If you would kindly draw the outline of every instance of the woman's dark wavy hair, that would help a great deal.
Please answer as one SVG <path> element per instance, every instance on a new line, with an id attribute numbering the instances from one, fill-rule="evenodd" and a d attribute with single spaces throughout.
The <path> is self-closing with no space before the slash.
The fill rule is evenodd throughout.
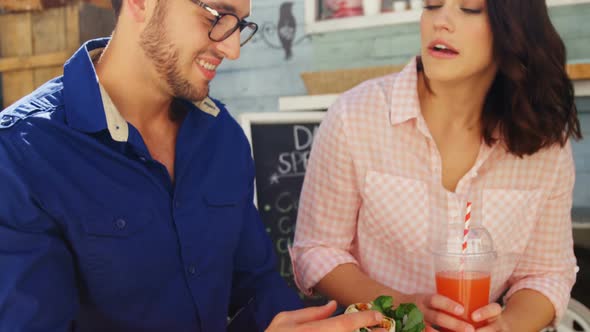
<path id="1" fill-rule="evenodd" d="M 533 154 L 541 149 L 558 144 L 564 146 L 569 137 L 581 140 L 582 136 L 575 103 L 573 86 L 566 72 L 566 50 L 563 42 L 550 20 L 545 0 L 487 0 L 487 7 L 491 28 L 494 38 L 494 56 L 498 65 L 498 72 L 486 98 L 482 119 L 484 140 L 489 145 L 495 142 L 493 135 L 495 128 L 500 130 L 501 138 L 505 143 L 510 153 L 520 157 Z"/>

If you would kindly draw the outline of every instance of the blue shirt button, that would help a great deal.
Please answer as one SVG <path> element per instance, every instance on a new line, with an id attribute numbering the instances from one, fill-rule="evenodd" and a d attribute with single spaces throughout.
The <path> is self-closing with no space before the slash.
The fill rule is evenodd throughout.
<path id="1" fill-rule="evenodd" d="M 174 204 L 175 208 L 180 208 L 181 204 L 178 200 L 175 200 Z"/>
<path id="2" fill-rule="evenodd" d="M 117 219 L 115 223 L 117 227 L 117 228 L 122 229 L 124 229 L 126 226 L 126 221 L 124 219 L 120 218 L 118 219 Z"/>
<path id="3" fill-rule="evenodd" d="M 189 265 L 187 269 L 188 273 L 191 275 L 195 275 L 196 273 L 196 267 L 193 265 Z"/>
<path id="4" fill-rule="evenodd" d="M 140 157 L 139 158 L 141 162 L 146 162 L 147 160 L 147 158 L 142 156 Z"/>
<path id="5" fill-rule="evenodd" d="M 12 124 L 14 120 L 12 116 L 7 115 L 3 115 L 0 121 L 0 125 L 3 126 L 8 126 Z"/>

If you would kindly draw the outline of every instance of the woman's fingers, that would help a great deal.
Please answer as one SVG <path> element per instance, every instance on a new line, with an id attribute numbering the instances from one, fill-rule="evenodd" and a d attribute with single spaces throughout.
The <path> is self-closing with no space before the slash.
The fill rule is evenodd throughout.
<path id="1" fill-rule="evenodd" d="M 431 308 L 435 309 L 439 311 L 443 311 L 455 315 L 459 315 L 463 314 L 464 309 L 462 305 L 444 296 L 436 294 L 432 294 L 427 300 L 427 306 Z"/>
<path id="2" fill-rule="evenodd" d="M 428 323 L 454 331 L 461 332 L 474 332 L 474 327 L 471 325 L 465 322 L 442 311 L 429 309 L 424 313 L 425 319 Z"/>
<path id="3" fill-rule="evenodd" d="M 489 320 L 494 319 L 501 315 L 502 311 L 502 307 L 499 304 L 495 303 L 491 303 L 477 310 L 472 313 L 472 320 L 477 322 Z"/>
<path id="4" fill-rule="evenodd" d="M 473 332 L 475 331 L 474 327 L 466 322 L 461 320 L 442 312 L 431 311 L 432 315 L 428 320 L 433 324 L 453 331 L 460 332 Z"/>

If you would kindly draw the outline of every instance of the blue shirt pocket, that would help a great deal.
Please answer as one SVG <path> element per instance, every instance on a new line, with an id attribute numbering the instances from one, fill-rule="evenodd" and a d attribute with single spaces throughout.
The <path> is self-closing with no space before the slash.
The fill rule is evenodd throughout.
<path id="1" fill-rule="evenodd" d="M 122 294 L 132 294 L 130 301 L 140 303 L 150 297 L 157 296 L 156 284 L 170 282 L 179 269 L 178 244 L 171 238 L 170 233 L 165 228 L 159 227 L 155 217 L 146 212 L 140 213 L 122 212 L 124 213 L 110 212 L 104 213 L 96 212 L 80 218 L 81 230 L 84 234 L 77 238 L 73 244 L 76 252 L 80 274 L 88 293 L 87 296 L 103 310 L 108 307 L 112 313 L 132 305 L 126 300 L 121 299 Z"/>
<path id="2" fill-rule="evenodd" d="M 233 191 L 219 191 L 205 194 L 203 198 L 205 204 L 206 228 L 203 233 L 205 238 L 215 240 L 207 243 L 210 251 L 213 247 L 218 256 L 213 260 L 209 257 L 202 257 L 202 263 L 205 261 L 207 266 L 223 266 L 227 267 L 233 260 L 234 253 L 240 241 L 240 235 L 247 219 L 246 211 L 243 205 L 245 198 L 237 192 Z"/>

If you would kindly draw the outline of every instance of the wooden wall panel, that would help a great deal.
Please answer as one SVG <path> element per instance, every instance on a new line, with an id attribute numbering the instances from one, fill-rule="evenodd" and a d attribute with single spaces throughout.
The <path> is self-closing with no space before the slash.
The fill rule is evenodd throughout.
<path id="1" fill-rule="evenodd" d="M 80 23 L 79 26 L 80 28 L 78 40 L 81 42 L 101 37 L 106 37 L 110 36 L 115 26 L 115 18 L 114 11 L 110 8 L 104 8 L 95 6 L 94 4 L 82 3 L 78 14 Z"/>
<path id="2" fill-rule="evenodd" d="M 293 47 L 293 55 L 289 60 L 285 59 L 285 53 L 281 46 L 277 31 L 279 16 L 280 4 L 289 1 L 285 0 L 261 1 L 253 0 L 252 16 L 247 19 L 259 24 L 259 30 L 252 40 L 241 49 L 241 57 L 236 61 L 224 61 L 221 71 L 237 71 L 261 69 L 288 66 L 296 68 L 310 64 L 312 59 L 312 44 L 311 39 L 316 37 L 305 36 L 304 31 L 304 23 L 303 12 L 304 0 L 290 1 L 294 3 L 292 12 L 296 23 Z"/>
<path id="3" fill-rule="evenodd" d="M 57 52 L 66 49 L 67 45 L 66 40 L 66 12 L 64 7 L 46 10 L 41 12 L 32 13 L 33 53 L 37 55 L 41 54 Z M 33 72 L 35 88 L 49 80 L 57 76 L 62 75 L 63 72 L 62 65 L 36 69 Z"/>
<path id="4" fill-rule="evenodd" d="M 40 10 L 44 7 L 41 0 L 0 0 L 0 9 L 1 9 L 7 12 L 18 12 L 25 11 Z"/>
<path id="5" fill-rule="evenodd" d="M 574 61 L 584 59 L 590 61 L 590 43 L 587 42 L 590 40 L 590 4 L 578 4 L 580 5 L 551 7 L 550 14 L 552 21 L 566 45 L 567 51 L 567 57 L 569 61 Z"/>
<path id="6" fill-rule="evenodd" d="M 0 29 L 1 33 L 0 44 L 0 57 L 23 56 L 33 55 L 31 13 L 27 13 L 0 15 Z M 34 79 L 32 70 L 22 70 L 3 73 L 3 93 L 4 105 L 8 106 L 34 89 Z"/>
<path id="7" fill-rule="evenodd" d="M 288 0 L 254 0 L 252 14 L 249 20 L 259 23 L 260 29 L 255 38 L 242 48 L 240 58 L 235 61 L 225 60 L 218 70 L 218 74 L 211 84 L 211 96 L 218 98 L 225 103 L 232 114 L 237 115 L 243 112 L 273 112 L 278 111 L 278 97 L 285 96 L 306 94 L 306 90 L 299 73 L 311 70 L 312 50 L 312 43 L 310 37 L 304 35 L 304 0 L 293 0 L 292 13 L 296 22 L 294 41 L 292 48 L 292 55 L 291 59 L 286 59 L 278 36 L 277 29 L 281 4 Z"/>
<path id="8" fill-rule="evenodd" d="M 3 74 L 3 86 L 2 90 L 3 106 L 7 106 L 19 99 L 47 81 L 63 73 L 63 64 L 71 55 L 79 45 L 79 4 L 75 4 L 65 7 L 53 7 L 44 10 L 21 13 L 0 14 L 0 70 Z"/>
<path id="9" fill-rule="evenodd" d="M 404 64 L 413 56 L 418 54 L 420 45 L 418 22 L 399 25 L 356 30 L 350 30 L 316 35 L 312 37 L 313 59 L 313 70 L 317 71 L 395 65 Z"/>
<path id="10" fill-rule="evenodd" d="M 579 206 L 590 207 L 590 129 L 590 109 L 580 109 L 585 112 L 580 113 L 579 117 L 585 139 L 581 141 L 572 144 L 576 168 L 576 184 L 574 190 L 574 206 Z M 579 106 L 584 103 L 578 103 Z"/>
<path id="11" fill-rule="evenodd" d="M 420 41 L 419 22 L 412 23 L 363 29 L 332 32 L 323 34 L 314 35 L 312 39 L 313 57 L 313 71 L 354 68 L 403 64 L 419 51 Z M 553 23 L 566 44 L 568 61 L 590 60 L 590 3 L 584 4 L 550 7 L 549 11 Z"/>
<path id="12" fill-rule="evenodd" d="M 79 13 L 81 9 L 81 4 L 78 3 L 65 7 L 65 49 L 73 53 L 80 45 L 80 25 L 81 25 Z M 86 22 L 86 24 L 93 24 L 93 22 Z"/>

